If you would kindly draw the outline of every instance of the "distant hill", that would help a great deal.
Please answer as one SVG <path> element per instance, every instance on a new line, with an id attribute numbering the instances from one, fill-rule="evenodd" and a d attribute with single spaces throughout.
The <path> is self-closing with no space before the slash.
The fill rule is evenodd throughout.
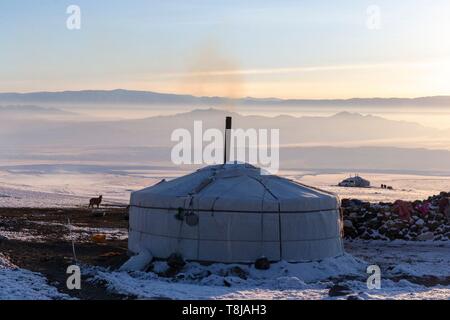
<path id="1" fill-rule="evenodd" d="M 230 99 L 222 97 L 199 97 L 188 95 L 161 93 L 146 91 L 137 91 L 118 89 L 116 90 L 94 90 L 51 92 L 15 93 L 0 93 L 0 103 L 41 104 L 47 103 L 51 104 L 55 103 L 66 104 L 137 104 L 141 105 L 162 104 L 176 104 L 219 106 L 223 105 L 272 106 L 278 105 L 289 106 L 398 106 L 450 107 L 450 96 L 441 96 L 421 97 L 409 99 L 405 98 L 364 98 L 342 99 L 289 99 L 267 98 L 254 98 L 250 97 L 238 99 Z"/>
<path id="2" fill-rule="evenodd" d="M 53 115 L 74 115 L 74 113 L 62 110 L 55 108 L 47 107 L 43 107 L 32 105 L 13 105 L 1 106 L 0 104 L 0 114 L 5 115 L 29 116 L 38 115 L 46 116 Z"/>
<path id="3" fill-rule="evenodd" d="M 362 145 L 375 141 L 410 139 L 417 139 L 427 137 L 442 136 L 444 131 L 427 127 L 411 122 L 387 120 L 381 117 L 344 112 L 332 116 L 322 117 L 303 117 L 285 116 L 270 117 L 249 115 L 245 116 L 216 109 L 203 109 L 174 115 L 159 116 L 136 120 L 73 122 L 75 121 L 49 121 L 43 120 L 21 124 L 21 119 L 0 121 L 0 131 L 7 130 L 12 132 L 4 143 L 16 145 L 38 145 L 109 146 L 113 147 L 126 146 L 169 146 L 174 144 L 170 139 L 173 131 L 179 128 L 184 128 L 193 132 L 193 125 L 195 120 L 202 120 L 203 129 L 212 128 L 223 129 L 225 116 L 233 115 L 233 128 L 280 129 L 280 143 L 286 145 L 310 144 L 315 145 L 332 145 L 353 142 Z"/>
<path id="4" fill-rule="evenodd" d="M 450 174 L 450 151 L 417 148 L 417 141 L 427 141 L 436 137 L 440 139 L 446 137 L 450 142 L 450 131 L 430 128 L 411 122 L 387 120 L 382 117 L 346 112 L 324 117 L 297 117 L 285 115 L 274 117 L 243 115 L 216 109 L 198 109 L 193 111 L 174 115 L 159 116 L 135 120 L 103 121 L 76 119 L 51 120 L 44 117 L 37 120 L 23 117 L 0 117 L 0 147 L 2 151 L 0 159 L 16 159 L 51 161 L 80 161 L 138 163 L 148 165 L 162 164 L 173 165 L 170 161 L 170 152 L 176 142 L 170 140 L 173 130 L 180 128 L 188 129 L 193 134 L 193 122 L 201 119 L 203 129 L 216 128 L 223 130 L 225 116 L 229 115 L 233 116 L 233 129 L 280 129 L 280 158 L 282 168 L 317 169 L 321 171 L 351 169 L 360 172 L 367 170 L 392 170 L 398 172 L 429 172 Z M 32 107 L 30 111 L 43 112 L 47 111 Z M 408 146 L 405 141 L 412 142 Z"/>

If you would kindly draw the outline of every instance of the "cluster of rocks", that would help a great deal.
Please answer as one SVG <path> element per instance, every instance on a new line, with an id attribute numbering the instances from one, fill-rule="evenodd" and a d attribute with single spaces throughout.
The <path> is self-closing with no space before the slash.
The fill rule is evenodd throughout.
<path id="1" fill-rule="evenodd" d="M 398 201 L 391 203 L 371 203 L 362 201 L 355 199 L 342 199 L 342 206 L 343 212 L 344 234 L 345 238 L 369 240 L 393 240 L 398 239 L 411 241 L 412 240 L 424 241 L 428 240 L 445 241 L 450 240 L 450 193 L 443 192 L 438 195 L 432 196 L 425 200 L 412 202 Z"/>

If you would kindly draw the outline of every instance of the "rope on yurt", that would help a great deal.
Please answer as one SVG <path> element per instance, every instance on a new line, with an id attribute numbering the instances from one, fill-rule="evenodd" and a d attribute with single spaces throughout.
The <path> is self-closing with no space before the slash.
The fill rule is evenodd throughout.
<path id="1" fill-rule="evenodd" d="M 215 209 L 215 205 L 217 201 L 221 198 L 221 195 L 215 197 L 212 203 L 211 209 L 205 211 L 211 211 L 212 212 L 212 216 L 214 216 Z M 232 185 L 223 192 L 223 194 L 225 194 L 229 191 L 236 187 L 239 183 L 238 181 L 237 183 Z M 235 211 L 225 210 L 221 210 L 219 211 L 226 212 L 243 212 L 241 211 Z M 198 211 L 203 211 L 205 210 L 199 210 L 198 208 Z"/>
<path id="2" fill-rule="evenodd" d="M 263 212 L 261 215 L 261 245 L 260 247 L 261 257 L 264 256 L 264 216 L 265 216 Z M 267 193 L 267 191 L 264 187 L 264 191 L 261 202 L 261 212 L 265 211 L 264 210 L 264 203 L 265 197 Z"/>
<path id="3" fill-rule="evenodd" d="M 186 201 L 189 200 L 189 202 L 192 202 L 192 197 L 185 199 L 185 204 L 183 210 L 183 218 L 180 222 L 177 238 L 176 254 L 177 253 L 179 252 L 180 245 L 182 240 L 181 235 L 184 222 L 185 216 L 184 210 L 185 212 L 186 210 Z M 190 205 L 191 204 L 188 204 L 188 208 Z"/>
<path id="4" fill-rule="evenodd" d="M 189 194 L 189 197 L 185 201 L 184 209 L 186 210 L 188 214 L 195 214 L 194 211 L 195 210 L 193 206 L 194 198 L 197 196 L 208 186 L 215 180 L 216 170 L 212 170 L 212 174 L 208 177 L 202 180 Z M 180 221 L 180 226 L 178 231 L 176 252 L 178 252 L 181 244 L 182 239 L 181 235 L 183 228 L 184 223 L 186 220 L 186 215 L 185 213 L 183 219 L 184 220 Z M 197 240 L 200 241 L 200 229 L 197 224 Z M 197 242 L 197 260 L 199 257 L 199 246 Z M 186 202 L 188 202 L 187 204 L 186 206 Z M 199 218 L 198 224 L 200 220 Z"/>
<path id="5" fill-rule="evenodd" d="M 279 242 L 280 260 L 282 257 L 282 242 L 281 223 L 281 206 L 279 198 L 272 192 L 269 188 L 262 180 L 252 176 L 249 175 L 247 176 L 255 180 L 261 184 L 267 192 L 271 194 L 273 198 L 277 200 L 278 204 L 278 208 L 279 230 Z M 264 215 L 264 211 L 262 214 Z"/>
<path id="6" fill-rule="evenodd" d="M 318 212 L 331 211 L 336 211 L 337 209 L 335 206 L 334 208 L 324 209 L 299 210 L 289 211 L 273 210 L 275 211 L 265 211 L 265 213 L 275 213 L 296 214 L 301 214 L 305 213 L 306 214 Z M 175 211 L 180 209 L 178 208 L 171 208 L 155 206 L 146 206 L 134 205 L 130 205 L 130 207 L 140 208 L 147 209 L 154 209 L 170 211 Z M 214 209 L 214 211 L 217 211 L 229 213 L 260 213 L 260 211 L 258 210 L 241 210 L 219 209 L 221 210 Z M 211 212 L 211 209 L 195 209 L 196 212 Z M 221 197 L 217 197 L 218 200 Z"/>

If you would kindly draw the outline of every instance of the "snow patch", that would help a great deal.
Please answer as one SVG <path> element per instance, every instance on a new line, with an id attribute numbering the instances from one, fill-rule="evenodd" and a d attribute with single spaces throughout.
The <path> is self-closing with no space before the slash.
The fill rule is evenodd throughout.
<path id="1" fill-rule="evenodd" d="M 47 279 L 40 274 L 19 268 L 10 262 L 5 256 L 0 253 L 0 300 L 39 300 L 62 299 L 69 299 L 70 297 L 59 292 L 55 287 L 48 285 Z"/>
<path id="2" fill-rule="evenodd" d="M 165 272 L 168 268 L 165 262 L 159 261 L 154 263 L 153 272 L 109 272 L 103 269 L 91 268 L 87 272 L 93 282 L 100 281 L 106 284 L 109 290 L 119 293 L 140 298 L 155 298 L 162 297 L 174 299 L 293 299 L 325 298 L 328 292 L 329 278 L 347 275 L 361 276 L 365 271 L 366 264 L 362 261 L 346 254 L 339 257 L 326 259 L 319 262 L 289 263 L 284 261 L 272 264 L 270 270 L 256 270 L 254 266 L 235 264 L 230 265 L 217 263 L 208 266 L 204 266 L 195 262 L 187 263 L 183 270 L 173 278 L 169 278 L 157 275 Z"/>
<path id="3" fill-rule="evenodd" d="M 423 243 L 399 241 L 388 242 L 382 241 L 350 241 L 346 245 L 347 254 L 339 257 L 326 259 L 317 262 L 299 263 L 289 263 L 284 261 L 272 264 L 270 270 L 258 270 L 249 265 L 233 264 L 229 265 L 217 263 L 206 266 L 195 262 L 188 262 L 181 272 L 170 278 L 163 276 L 168 267 L 165 261 L 157 261 L 153 263 L 153 272 L 119 272 L 96 268 L 88 268 L 87 274 L 91 277 L 91 281 L 99 281 L 105 284 L 109 290 L 132 297 L 147 298 L 192 299 L 196 300 L 211 299 L 345 299 L 349 296 L 329 297 L 329 288 L 336 283 L 347 286 L 354 293 L 350 294 L 360 299 L 450 299 L 450 286 L 440 285 L 429 287 L 414 281 L 414 276 L 429 275 L 449 277 L 450 256 L 448 251 L 450 244 Z M 381 289 L 368 289 L 366 282 L 367 278 L 366 267 L 371 264 L 379 265 L 381 269 Z"/>

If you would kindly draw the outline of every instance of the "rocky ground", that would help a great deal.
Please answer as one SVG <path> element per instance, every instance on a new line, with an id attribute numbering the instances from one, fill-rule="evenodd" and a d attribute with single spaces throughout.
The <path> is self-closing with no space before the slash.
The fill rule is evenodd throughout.
<path id="1" fill-rule="evenodd" d="M 395 240 L 397 239 L 411 241 L 424 241 L 429 240 L 446 241 L 450 240 L 450 193 L 443 192 L 438 195 L 432 196 L 425 200 L 412 202 L 400 201 L 392 203 L 373 203 L 365 202 L 355 199 L 343 199 L 342 201 L 344 224 L 344 234 L 346 238 L 354 239 L 373 240 Z"/>
<path id="2" fill-rule="evenodd" d="M 83 290 L 68 290 L 66 286 L 66 280 L 68 276 L 66 272 L 68 266 L 74 263 L 74 256 L 72 246 L 72 238 L 75 245 L 75 253 L 78 263 L 109 268 L 116 268 L 127 260 L 127 233 L 128 223 L 125 209 L 117 208 L 106 208 L 101 210 L 94 215 L 91 210 L 81 208 L 63 209 L 0 208 L 0 253 L 13 264 L 24 269 L 40 273 L 48 279 L 48 283 L 57 288 L 59 292 L 65 293 L 74 298 L 87 299 L 121 299 L 125 296 L 114 294 L 97 284 L 92 284 L 88 281 L 83 281 Z"/>

